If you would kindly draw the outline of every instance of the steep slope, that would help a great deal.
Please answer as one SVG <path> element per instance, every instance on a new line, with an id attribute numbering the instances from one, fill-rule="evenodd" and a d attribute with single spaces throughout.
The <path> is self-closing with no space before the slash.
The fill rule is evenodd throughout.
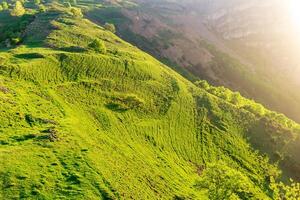
<path id="1" fill-rule="evenodd" d="M 300 123 L 300 95 L 296 92 L 299 88 L 298 73 L 300 69 L 298 55 L 300 44 L 297 38 L 299 34 L 294 33 L 284 12 L 284 6 L 286 2 L 276 0 L 260 1 L 230 0 L 218 1 L 220 0 L 172 1 L 167 0 L 159 1 L 153 0 L 149 1 L 137 0 L 137 7 L 127 7 L 122 5 L 114 6 L 108 4 L 110 10 L 98 8 L 91 9 L 86 13 L 90 19 L 98 23 L 113 22 L 117 27 L 119 36 L 132 43 L 164 62 L 189 79 L 193 81 L 198 78 L 207 80 L 211 84 L 218 86 L 224 86 L 241 93 L 248 98 L 252 98 L 266 106 L 267 108 L 281 112 Z"/>
<path id="2" fill-rule="evenodd" d="M 260 105 L 222 88 L 211 87 L 205 82 L 198 82 L 198 87 L 185 79 L 153 58 L 88 20 L 72 15 L 69 9 L 57 4 L 51 4 L 46 13 L 36 14 L 34 20 L 26 27 L 23 45 L 8 49 L 3 49 L 0 55 L 0 103 L 2 111 L 0 115 L 0 199 L 16 199 L 20 198 L 37 199 L 203 199 L 237 198 L 244 199 L 275 199 L 279 196 L 271 177 L 278 178 L 278 168 L 271 163 L 279 162 L 285 178 L 292 177 L 298 180 L 300 161 L 297 152 L 299 148 L 299 125 L 279 114 L 266 110 Z M 91 48 L 91 44 L 97 38 L 105 43 L 107 50 L 100 53 Z M 270 161 L 261 153 L 268 153 Z M 256 153 L 254 147 L 261 151 Z"/>

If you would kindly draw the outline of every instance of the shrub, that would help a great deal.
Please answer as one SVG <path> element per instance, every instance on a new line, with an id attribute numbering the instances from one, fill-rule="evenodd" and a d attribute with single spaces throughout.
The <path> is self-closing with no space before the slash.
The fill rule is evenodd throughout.
<path id="1" fill-rule="evenodd" d="M 105 23 L 104 28 L 109 31 L 113 33 L 117 32 L 116 31 L 115 25 L 110 23 Z"/>
<path id="2" fill-rule="evenodd" d="M 71 10 L 72 15 L 77 18 L 79 18 L 83 17 L 83 15 L 80 8 L 77 8 L 71 7 L 70 12 Z"/>
<path id="3" fill-rule="evenodd" d="M 239 105 L 243 100 L 243 98 L 240 94 L 239 92 L 234 92 L 231 97 L 231 103 L 235 105 Z"/>
<path id="4" fill-rule="evenodd" d="M 15 5 L 10 14 L 12 15 L 10 16 L 16 16 L 20 17 L 18 16 L 23 16 L 25 13 L 25 8 L 24 8 L 22 3 L 20 1 L 16 1 Z"/>
<path id="5" fill-rule="evenodd" d="M 3 1 L 2 4 L 2 6 L 3 10 L 7 10 L 9 7 L 7 2 Z"/>
<path id="6" fill-rule="evenodd" d="M 134 95 L 126 95 L 124 96 L 120 96 L 112 97 L 112 99 L 107 105 L 106 103 L 106 107 L 114 111 L 126 111 L 128 110 L 140 108 L 144 103 L 144 101 L 136 96 Z"/>
<path id="7" fill-rule="evenodd" d="M 278 184 L 272 176 L 270 181 L 271 183 L 271 188 L 273 191 L 273 199 L 278 200 L 284 199 L 289 200 L 300 199 L 300 183 L 297 183 L 292 180 L 290 180 L 291 184 L 290 185 L 286 185 L 280 181 Z"/>
<path id="8" fill-rule="evenodd" d="M 34 4 L 37 5 L 39 5 L 41 2 L 41 0 L 34 0 Z"/>
<path id="9" fill-rule="evenodd" d="M 44 13 L 45 11 L 46 13 L 46 7 L 44 5 L 40 4 L 38 7 L 40 12 Z"/>
<path id="10" fill-rule="evenodd" d="M 92 49 L 97 52 L 105 54 L 107 50 L 106 51 L 106 47 L 104 43 L 104 42 L 98 39 L 95 39 L 93 42 L 88 45 L 88 47 Z"/>
<path id="11" fill-rule="evenodd" d="M 196 184 L 196 187 L 208 189 L 208 193 L 209 199 L 213 200 L 226 199 L 265 199 L 263 193 L 253 183 L 249 178 L 239 171 L 228 166 L 222 162 L 217 163 L 209 164 L 205 170 L 204 170 L 200 179 Z"/>
<path id="12" fill-rule="evenodd" d="M 210 86 L 206 80 L 198 80 L 200 81 L 196 81 L 195 84 L 197 86 L 205 90 L 207 90 L 211 87 Z"/>
<path id="13" fill-rule="evenodd" d="M 14 37 L 16 38 L 11 38 L 11 41 L 13 45 L 17 45 L 21 43 L 22 39 L 19 37 Z"/>

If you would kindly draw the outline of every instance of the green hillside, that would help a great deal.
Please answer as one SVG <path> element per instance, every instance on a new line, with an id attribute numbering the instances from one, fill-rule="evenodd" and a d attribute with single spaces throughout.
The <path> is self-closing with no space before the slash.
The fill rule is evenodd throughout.
<path id="1" fill-rule="evenodd" d="M 245 96 L 261 103 L 268 108 L 285 114 L 290 118 L 300 123 L 300 92 L 294 92 L 299 90 L 299 84 L 294 84 L 287 69 L 292 65 L 287 62 L 283 65 L 287 68 L 280 71 L 276 67 L 276 57 L 284 57 L 283 55 L 273 56 L 266 56 L 270 50 L 262 49 L 253 49 L 249 46 L 239 46 L 238 43 L 247 44 L 247 41 L 225 41 L 222 36 L 210 29 L 206 30 L 198 27 L 199 22 L 205 21 L 208 16 L 202 13 L 193 12 L 189 12 L 189 4 L 187 0 L 183 1 L 175 0 L 171 1 L 165 0 L 136 0 L 137 6 L 127 5 L 122 1 L 117 5 L 114 0 L 109 1 L 101 7 L 90 6 L 86 13 L 87 17 L 98 24 L 113 23 L 117 28 L 117 34 L 125 40 L 137 46 L 171 67 L 186 78 L 192 81 L 199 79 L 206 80 L 211 84 L 217 86 L 225 86 L 231 90 L 238 91 Z M 200 6 L 202 1 L 194 2 L 196 11 Z M 204 35 L 215 35 L 217 39 L 207 39 Z M 288 44 L 287 49 L 280 52 L 284 54 L 288 53 L 290 49 Z M 291 70 L 292 74 L 297 74 L 295 70 Z M 282 38 L 278 38 L 276 41 L 285 40 Z M 267 59 L 273 61 L 268 64 Z M 229 0 L 222 3 L 227 4 Z M 265 57 L 260 54 L 264 52 Z M 206 26 L 206 21 L 202 26 Z M 273 50 L 278 51 L 275 47 Z"/>
<path id="2" fill-rule="evenodd" d="M 300 126 L 282 115 L 267 110 L 258 104 L 224 88 L 215 88 L 202 81 L 193 84 L 150 56 L 120 39 L 112 33 L 81 17 L 78 10 L 64 7 L 57 3 L 47 4 L 47 12 L 37 12 L 33 9 L 30 13 L 1 24 L 2 31 L 18 20 L 26 20 L 24 27 L 14 26 L 20 30 L 17 45 L 13 44 L 9 47 L 1 49 L 0 60 L 0 199 L 250 199 L 299 199 L 299 184 L 293 183 L 289 186 L 288 177 L 300 181 L 299 135 Z M 15 41 L 9 34 L 3 36 L 3 46 L 7 40 Z"/>

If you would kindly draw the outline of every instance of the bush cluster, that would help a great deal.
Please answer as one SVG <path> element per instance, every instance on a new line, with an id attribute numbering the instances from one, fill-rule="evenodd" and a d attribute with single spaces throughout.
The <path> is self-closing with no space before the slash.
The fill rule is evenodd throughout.
<path id="1" fill-rule="evenodd" d="M 89 48 L 99 53 L 105 54 L 107 50 L 105 45 L 103 41 L 99 39 L 96 39 L 88 45 Z"/>

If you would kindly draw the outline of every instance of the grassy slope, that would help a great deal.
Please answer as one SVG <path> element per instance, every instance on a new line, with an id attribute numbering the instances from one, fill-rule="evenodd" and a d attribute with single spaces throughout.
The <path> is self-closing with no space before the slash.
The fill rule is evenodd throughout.
<path id="1" fill-rule="evenodd" d="M 0 175 L 1 199 L 25 198 L 40 199 L 114 199 L 169 199 L 183 197 L 194 199 L 205 199 L 209 194 L 200 181 L 218 166 L 223 166 L 226 172 L 231 172 L 225 179 L 235 181 L 235 177 L 241 177 L 244 182 L 236 193 L 242 198 L 267 199 L 273 195 L 268 185 L 270 176 L 276 176 L 276 169 L 250 147 L 246 138 L 265 134 L 266 141 L 273 138 L 273 124 L 279 135 L 271 147 L 283 154 L 290 141 L 295 141 L 298 125 L 284 118 L 288 123 L 269 117 L 270 112 L 263 109 L 263 113 L 255 113 L 223 100 L 212 93 L 196 87 L 151 57 L 94 24 L 84 19 L 75 19 L 59 12 L 62 8 L 56 7 L 53 12 L 39 15 L 26 31 L 27 37 L 23 46 L 2 52 L 0 56 L 0 104 L 2 109 L 0 116 Z M 104 41 L 109 51 L 104 55 L 87 50 L 87 46 L 96 37 Z M 247 102 L 246 105 L 255 107 L 257 104 Z M 290 159 L 298 165 L 293 154 Z M 282 140 L 288 141 L 283 145 L 277 143 Z M 33 27 L 46 27 L 39 31 Z M 256 140 L 257 146 L 261 145 L 260 140 Z M 258 123 L 266 127 L 259 128 Z M 280 159 L 274 156 L 273 161 Z"/>
<path id="2" fill-rule="evenodd" d="M 171 45 L 176 39 L 175 32 L 163 35 L 158 33 L 150 39 L 147 38 L 140 34 L 135 34 L 128 25 L 132 23 L 122 12 L 123 7 L 112 6 L 108 8 L 91 8 L 86 14 L 92 20 L 103 25 L 106 22 L 114 23 L 118 29 L 118 34 L 127 41 L 139 47 L 154 56 L 162 62 L 170 66 L 176 71 L 188 79 L 192 81 L 199 79 L 203 79 L 216 86 L 225 86 L 233 90 L 241 92 L 245 96 L 252 98 L 265 105 L 269 109 L 284 113 L 295 121 L 300 122 L 300 117 L 299 95 L 294 92 L 295 88 L 291 86 L 284 80 L 275 80 L 276 74 L 270 73 L 270 69 L 266 69 L 261 65 L 257 64 L 255 68 L 256 74 L 247 66 L 243 65 L 241 62 L 218 50 L 218 48 L 204 41 L 194 42 L 211 53 L 213 57 L 212 62 L 205 67 L 191 64 L 187 69 L 174 62 L 173 58 L 163 58 L 161 53 L 164 48 Z M 141 4 L 136 8 L 126 8 L 136 10 L 137 13 L 144 12 L 150 16 L 162 16 L 159 18 L 163 22 L 169 18 L 164 16 L 169 16 L 173 17 L 177 14 L 168 14 L 168 9 L 164 8 L 163 9 L 148 7 L 150 6 Z M 183 41 L 186 40 L 183 35 L 178 38 Z"/>

